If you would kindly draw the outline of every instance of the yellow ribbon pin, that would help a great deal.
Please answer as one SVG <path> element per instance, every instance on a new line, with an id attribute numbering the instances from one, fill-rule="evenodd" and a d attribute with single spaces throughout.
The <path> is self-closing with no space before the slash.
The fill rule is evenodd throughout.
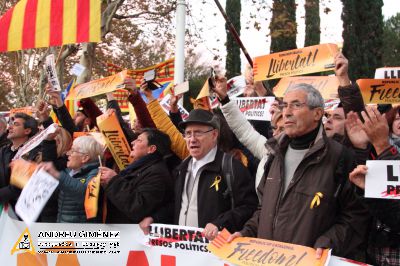
<path id="1" fill-rule="evenodd" d="M 215 186 L 216 191 L 220 190 L 219 189 L 219 184 L 221 181 L 221 176 L 216 176 L 214 181 L 212 185 L 209 187 L 211 188 Z"/>
<path id="2" fill-rule="evenodd" d="M 315 192 L 315 195 L 310 205 L 310 209 L 314 209 L 312 208 L 317 207 L 320 205 L 320 201 L 323 197 L 323 194 L 321 192 L 317 192 L 316 194 Z"/>

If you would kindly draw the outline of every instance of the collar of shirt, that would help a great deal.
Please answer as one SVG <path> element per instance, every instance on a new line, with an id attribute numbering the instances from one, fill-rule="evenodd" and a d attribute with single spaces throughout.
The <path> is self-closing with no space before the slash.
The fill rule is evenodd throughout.
<path id="1" fill-rule="evenodd" d="M 192 173 L 193 177 L 196 177 L 197 175 L 198 170 L 203 166 L 213 161 L 214 161 L 217 151 L 217 145 L 209 151 L 204 157 L 199 160 L 197 160 L 194 158 L 192 158 Z"/>

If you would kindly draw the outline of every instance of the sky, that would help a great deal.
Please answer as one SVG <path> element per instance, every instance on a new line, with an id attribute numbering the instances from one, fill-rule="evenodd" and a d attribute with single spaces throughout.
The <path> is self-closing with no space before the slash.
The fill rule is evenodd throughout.
<path id="1" fill-rule="evenodd" d="M 223 70 L 226 61 L 218 62 L 212 60 L 215 54 L 219 54 L 224 59 L 226 55 L 226 51 L 224 44 L 226 40 L 225 27 L 225 21 L 216 6 L 213 0 L 204 0 L 202 1 L 191 1 L 193 7 L 192 12 L 194 19 L 187 18 L 187 23 L 194 25 L 198 28 L 203 27 L 204 42 L 198 45 L 197 52 L 201 52 L 204 63 L 219 64 Z M 241 40 L 252 58 L 263 55 L 269 54 L 270 38 L 266 36 L 268 33 L 268 28 L 272 13 L 263 11 L 257 12 L 251 0 L 242 0 L 241 31 Z M 341 17 L 342 5 L 340 0 L 320 0 L 321 32 L 321 43 L 342 43 L 342 24 Z M 297 7 L 296 18 L 298 25 L 297 45 L 299 48 L 304 46 L 304 13 L 305 15 L 304 4 L 305 0 L 296 0 Z M 384 0 L 384 5 L 382 11 L 385 19 L 394 15 L 400 11 L 400 0 Z M 258 31 L 253 27 L 254 19 L 246 30 L 246 22 L 250 20 L 250 15 L 255 15 L 257 21 L 261 22 L 262 29 Z M 247 61 L 242 52 L 241 54 L 242 71 Z M 272 6 L 272 0 L 254 0 L 267 2 L 268 7 Z M 323 13 L 326 6 L 331 10 L 328 14 Z M 220 0 L 221 5 L 225 8 L 225 0 Z"/>

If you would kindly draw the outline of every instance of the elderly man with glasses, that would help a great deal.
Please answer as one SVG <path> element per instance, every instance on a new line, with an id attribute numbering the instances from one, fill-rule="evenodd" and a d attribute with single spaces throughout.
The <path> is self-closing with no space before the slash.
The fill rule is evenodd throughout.
<path id="1" fill-rule="evenodd" d="M 369 217 L 354 193 L 354 189 L 348 180 L 348 174 L 355 167 L 350 152 L 342 145 L 326 136 L 322 123 L 324 101 L 321 95 L 313 86 L 306 84 L 299 84 L 287 90 L 281 105 L 284 124 L 284 133 L 267 141 L 266 146 L 270 154 L 265 166 L 265 172 L 258 189 L 262 196 L 261 205 L 241 231 L 234 234 L 231 238 L 242 236 L 255 237 L 297 244 L 317 248 L 317 259 L 321 256 L 323 248 L 332 248 L 334 254 L 341 256 L 352 256 L 359 245 L 363 242 Z"/>
<path id="2" fill-rule="evenodd" d="M 218 149 L 217 141 L 219 136 L 219 119 L 210 112 L 200 109 L 195 109 L 190 112 L 188 119 L 180 124 L 184 132 L 184 136 L 190 155 L 178 167 L 175 192 L 175 206 L 174 219 L 176 224 L 204 228 L 204 234 L 209 239 L 215 238 L 219 230 L 226 228 L 231 231 L 239 230 L 250 217 L 257 207 L 257 197 L 253 186 L 254 181 L 245 167 L 229 155 Z M 231 167 L 222 166 L 231 163 Z M 227 181 L 227 175 L 231 176 Z M 230 187 L 227 182 L 231 183 Z"/>

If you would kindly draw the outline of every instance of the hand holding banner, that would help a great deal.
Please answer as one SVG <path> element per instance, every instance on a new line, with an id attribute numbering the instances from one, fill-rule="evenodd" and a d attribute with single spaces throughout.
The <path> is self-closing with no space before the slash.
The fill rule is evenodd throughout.
<path id="1" fill-rule="evenodd" d="M 311 73 L 327 71 L 334 69 L 334 56 L 339 51 L 337 44 L 322 44 L 298 49 L 280 52 L 254 58 L 254 81 L 260 81 L 274 79 L 285 77 L 302 75 Z"/>
<path id="2" fill-rule="evenodd" d="M 235 238 L 230 244 L 226 241 L 231 234 L 225 229 L 209 244 L 208 248 L 213 254 L 225 260 L 238 265 L 247 266 L 250 261 L 252 266 L 273 265 L 289 265 L 310 266 L 312 265 L 317 266 L 327 265 L 328 261 L 328 250 L 324 250 L 321 259 L 317 260 L 315 249 L 298 245 L 274 241 L 254 238 L 244 237 Z"/>

